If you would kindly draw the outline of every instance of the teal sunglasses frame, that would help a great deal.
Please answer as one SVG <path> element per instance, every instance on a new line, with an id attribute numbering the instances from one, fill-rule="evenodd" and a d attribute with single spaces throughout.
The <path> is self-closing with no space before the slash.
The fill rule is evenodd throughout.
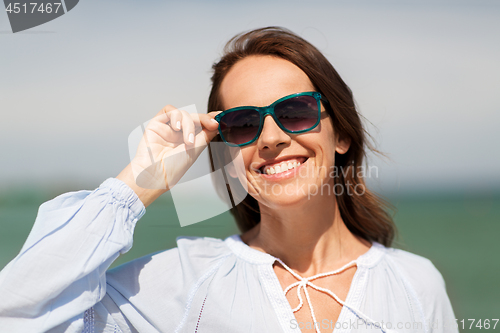
<path id="1" fill-rule="evenodd" d="M 222 112 L 215 116 L 215 120 L 219 123 L 219 133 L 223 141 L 228 145 L 234 147 L 239 147 L 251 144 L 256 141 L 261 134 L 263 128 L 264 120 L 267 115 L 271 115 L 275 122 L 284 132 L 296 134 L 304 133 L 313 129 L 319 124 L 321 117 L 321 101 L 328 103 L 328 100 L 322 96 L 320 92 L 303 92 L 289 95 L 281 98 L 274 102 L 270 105 L 265 107 L 245 106 L 238 107 L 229 109 Z M 307 129 L 296 131 L 292 131 L 285 128 L 277 118 L 274 109 L 276 105 L 286 100 L 296 97 L 300 97 L 303 96 L 311 96 L 316 99 L 318 106 L 318 115 L 317 120 L 314 125 Z M 241 110 L 254 110 L 258 112 L 260 116 L 259 128 L 258 129 L 255 137 L 250 141 L 240 144 L 235 144 L 227 141 L 222 132 L 220 122 L 222 118 L 229 113 L 239 111 Z"/>

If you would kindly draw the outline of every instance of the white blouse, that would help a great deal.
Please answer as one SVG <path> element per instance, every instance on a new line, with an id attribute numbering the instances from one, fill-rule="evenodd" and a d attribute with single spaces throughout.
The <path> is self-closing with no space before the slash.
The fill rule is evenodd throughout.
<path id="1" fill-rule="evenodd" d="M 195 333 L 246 332 L 282 332 L 299 333 L 301 328 L 312 328 L 314 323 L 297 321 L 274 272 L 273 265 L 278 258 L 248 247 L 237 234 L 226 239 L 179 237 L 175 248 L 140 258 L 109 271 L 106 270 L 118 256 L 131 248 L 135 224 L 145 212 L 144 206 L 132 190 L 120 180 L 110 178 L 94 191 L 82 191 L 64 194 L 41 205 L 33 228 L 19 255 L 0 272 L 0 332 L 191 332 Z M 336 323 L 317 318 L 317 327 L 322 332 L 459 332 L 442 276 L 429 260 L 407 252 L 373 243 L 370 249 L 356 260 L 357 268 L 347 298 Z"/>

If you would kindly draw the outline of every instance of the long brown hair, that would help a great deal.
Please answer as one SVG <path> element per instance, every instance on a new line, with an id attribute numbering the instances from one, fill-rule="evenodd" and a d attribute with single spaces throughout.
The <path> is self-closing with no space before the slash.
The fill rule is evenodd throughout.
<path id="1" fill-rule="evenodd" d="M 335 170 L 345 170 L 334 177 L 335 185 L 340 184 L 344 191 L 336 195 L 341 216 L 348 229 L 354 234 L 371 242 L 376 241 L 386 246 L 391 246 L 396 231 L 394 223 L 388 211 L 393 208 L 390 204 L 366 188 L 362 172 L 358 172 L 363 165 L 363 161 L 366 157 L 366 148 L 380 154 L 367 140 L 367 133 L 363 127 L 360 116 L 357 112 L 351 90 L 344 82 L 330 63 L 317 48 L 305 40 L 286 29 L 278 27 L 267 27 L 236 35 L 226 44 L 222 58 L 213 65 L 212 87 L 208 102 L 208 111 L 223 110 L 220 92 L 221 83 L 232 66 L 240 60 L 250 55 L 270 55 L 284 59 L 296 65 L 307 75 L 317 91 L 321 93 L 330 102 L 325 107 L 332 120 L 335 132 L 342 138 L 350 138 L 351 143 L 348 151 L 344 154 L 335 153 Z M 257 201 L 248 194 L 243 201 L 230 210 L 242 232 L 249 230 L 260 222 L 260 213 Z M 221 156 L 212 156 L 212 150 L 210 156 L 213 169 L 214 159 L 225 158 Z M 362 187 L 364 193 L 351 194 Z M 215 140 L 220 141 L 219 135 Z"/>

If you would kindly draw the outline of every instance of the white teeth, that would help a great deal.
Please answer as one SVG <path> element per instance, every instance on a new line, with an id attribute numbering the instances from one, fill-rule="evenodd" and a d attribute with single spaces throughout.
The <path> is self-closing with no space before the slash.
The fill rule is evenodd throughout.
<path id="1" fill-rule="evenodd" d="M 292 161 L 294 162 L 284 162 L 273 167 L 269 167 L 265 168 L 265 172 L 267 175 L 271 175 L 284 172 L 291 169 L 295 168 L 301 165 L 301 163 L 296 161 Z"/>
<path id="2" fill-rule="evenodd" d="M 276 173 L 275 169 L 272 167 L 266 169 L 266 174 L 271 175 Z"/>

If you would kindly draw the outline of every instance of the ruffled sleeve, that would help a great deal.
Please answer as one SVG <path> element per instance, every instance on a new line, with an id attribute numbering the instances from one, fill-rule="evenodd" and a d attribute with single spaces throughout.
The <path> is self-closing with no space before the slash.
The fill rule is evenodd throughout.
<path id="1" fill-rule="evenodd" d="M 102 299 L 106 293 L 106 270 L 117 257 L 131 249 L 135 224 L 145 214 L 145 207 L 133 191 L 124 183 L 116 179 L 110 178 L 94 191 L 82 191 L 63 194 L 41 205 L 33 228 L 19 255 L 10 262 L 0 273 L 0 331 L 11 332 L 44 332 L 64 322 L 82 320 L 84 312 Z"/>

